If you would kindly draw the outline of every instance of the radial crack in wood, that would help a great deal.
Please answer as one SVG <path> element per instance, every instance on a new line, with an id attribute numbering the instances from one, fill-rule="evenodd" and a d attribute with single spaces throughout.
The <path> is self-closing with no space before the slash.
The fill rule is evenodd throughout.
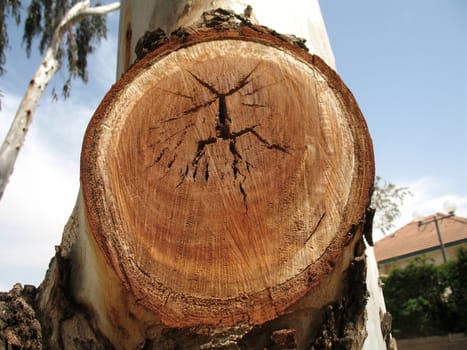
<path id="1" fill-rule="evenodd" d="M 137 63 L 109 92 L 94 115 L 86 133 L 82 155 L 81 182 L 88 226 L 108 262 L 122 282 L 138 301 L 157 314 L 165 325 L 173 327 L 208 325 L 262 324 L 288 312 L 302 297 L 313 298 L 312 292 L 325 278 L 342 278 L 340 274 L 354 257 L 343 254 L 347 244 L 355 245 L 361 238 L 365 210 L 368 206 L 374 172 L 372 145 L 365 122 L 352 95 L 339 78 L 322 60 L 268 33 L 244 30 L 214 31 L 167 42 Z"/>

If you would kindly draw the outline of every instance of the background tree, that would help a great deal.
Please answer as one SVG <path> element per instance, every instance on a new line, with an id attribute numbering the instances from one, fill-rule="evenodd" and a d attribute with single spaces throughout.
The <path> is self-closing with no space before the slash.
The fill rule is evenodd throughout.
<path id="1" fill-rule="evenodd" d="M 467 249 L 459 249 L 457 253 L 457 260 L 450 261 L 441 267 L 442 271 L 443 283 L 449 286 L 449 288 L 446 295 L 451 317 L 455 322 L 455 330 L 467 334 L 467 286 Z"/>
<path id="2" fill-rule="evenodd" d="M 102 38 L 106 37 L 106 23 L 104 15 L 119 8 L 120 4 L 116 2 L 111 4 L 99 6 L 92 6 L 90 0 L 81 1 L 71 0 L 32 0 L 27 9 L 23 38 L 27 55 L 31 53 L 32 43 L 35 38 L 39 39 L 39 50 L 44 56 L 28 86 L 0 150 L 0 200 L 4 192 L 18 155 L 24 141 L 36 108 L 41 97 L 52 77 L 61 68 L 65 58 L 67 63 L 68 77 L 63 87 L 63 94 L 66 98 L 70 92 L 71 80 L 77 77 L 87 82 L 87 57 Z M 7 16 L 12 15 L 18 25 L 20 21 L 21 2 L 17 0 L 8 0 L 0 3 L 0 74 L 4 74 L 5 51 L 8 46 L 8 34 L 6 24 Z"/>
<path id="3" fill-rule="evenodd" d="M 383 278 L 384 285 L 383 289 L 387 307 L 393 318 L 393 333 L 396 338 L 407 338 L 445 334 L 457 332 L 467 332 L 467 319 L 465 311 L 467 305 L 465 293 L 467 286 L 467 250 L 459 249 L 457 259 L 439 266 L 434 266 L 430 260 L 420 259 L 413 262 L 405 268 L 393 270 L 389 276 Z"/>
<path id="4" fill-rule="evenodd" d="M 9 15 L 13 17 L 17 25 L 20 23 L 20 14 L 21 4 L 19 0 L 5 0 L 0 3 L 0 75 L 4 74 L 4 65 L 6 61 L 5 51 L 8 46 L 9 42 L 6 19 Z"/>
<path id="5" fill-rule="evenodd" d="M 401 216 L 400 208 L 404 200 L 407 196 L 412 195 L 408 187 L 400 187 L 386 180 L 379 176 L 375 176 L 374 191 L 371 201 L 371 207 L 376 210 L 374 221 L 374 228 L 381 230 L 385 234 L 390 230 L 395 227 L 394 221 Z"/>

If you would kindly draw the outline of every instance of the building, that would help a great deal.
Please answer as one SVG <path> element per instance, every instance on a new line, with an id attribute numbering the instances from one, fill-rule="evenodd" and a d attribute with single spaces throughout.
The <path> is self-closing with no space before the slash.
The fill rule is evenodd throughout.
<path id="1" fill-rule="evenodd" d="M 440 213 L 425 218 L 421 221 L 423 225 L 416 221 L 411 222 L 390 235 L 375 243 L 375 254 L 380 275 L 387 275 L 395 268 L 403 268 L 418 257 L 422 257 L 427 259 L 438 265 L 444 263 L 443 250 L 441 246 L 439 237 L 440 235 L 444 244 L 444 252 L 447 260 L 451 259 L 456 256 L 457 250 L 462 247 L 467 247 L 467 218 L 451 215 L 451 216 Z M 439 236 L 436 226 L 436 222 L 439 228 Z"/>

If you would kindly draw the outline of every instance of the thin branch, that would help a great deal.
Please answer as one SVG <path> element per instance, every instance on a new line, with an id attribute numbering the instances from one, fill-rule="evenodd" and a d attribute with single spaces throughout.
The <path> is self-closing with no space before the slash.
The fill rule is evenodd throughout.
<path id="1" fill-rule="evenodd" d="M 81 20 L 87 16 L 100 16 L 116 10 L 120 7 L 120 3 L 116 2 L 108 5 L 90 7 L 90 0 L 86 0 L 77 3 L 71 8 L 67 12 L 55 30 L 53 37 L 35 73 L 28 86 L 7 134 L 0 148 L 0 199 L 1 199 L 13 171 L 16 160 L 25 140 L 34 113 L 41 97 L 53 76 L 60 68 L 60 61 L 57 59 L 62 39 L 68 28 Z"/>
<path id="2" fill-rule="evenodd" d="M 94 7 L 90 7 L 90 0 L 86 0 L 75 4 L 65 15 L 60 23 L 55 30 L 53 38 L 49 48 L 54 48 L 54 46 L 59 45 L 63 37 L 65 31 L 71 26 L 80 21 L 84 18 L 88 16 L 100 16 L 114 11 L 120 8 L 120 2 L 115 2 L 107 5 L 103 5 Z"/>

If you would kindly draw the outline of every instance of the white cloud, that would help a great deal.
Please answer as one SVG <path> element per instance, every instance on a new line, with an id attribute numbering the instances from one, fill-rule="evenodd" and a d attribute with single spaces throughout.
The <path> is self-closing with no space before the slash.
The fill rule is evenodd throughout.
<path id="1" fill-rule="evenodd" d="M 446 201 L 450 201 L 456 204 L 456 215 L 460 216 L 467 217 L 467 197 L 445 191 L 448 185 L 442 180 L 430 177 L 425 177 L 409 183 L 403 184 L 399 184 L 400 187 L 408 187 L 412 193 L 412 196 L 407 196 L 401 208 L 401 217 L 395 221 L 395 227 L 391 233 L 414 220 L 414 213 L 424 216 L 435 214 L 437 212 L 443 212 L 443 205 Z M 384 235 L 380 232 L 374 232 L 375 240 L 381 239 Z"/>
<path id="2" fill-rule="evenodd" d="M 35 114 L 31 127 L 17 161 L 14 171 L 0 204 L 0 290 L 10 289 L 15 282 L 28 283 L 38 285 L 42 280 L 50 259 L 54 254 L 54 246 L 60 243 L 63 228 L 73 208 L 79 188 L 79 159 L 83 135 L 87 124 L 103 95 L 115 80 L 116 52 L 116 38 L 111 36 L 110 40 L 103 41 L 96 51 L 90 58 L 90 81 L 86 86 L 78 81 L 73 82 L 73 90 L 70 99 L 52 102 L 50 92 L 46 91 Z M 0 143 L 4 139 L 21 97 L 10 93 L 6 87 L 0 86 L 3 95 L 0 113 Z M 17 85 L 21 86 L 22 82 L 18 80 Z"/>
<path id="3" fill-rule="evenodd" d="M 117 46 L 117 38 L 114 32 L 111 32 L 109 38 L 101 42 L 96 51 L 89 59 L 90 65 L 93 65 L 99 68 L 93 71 L 94 74 L 92 78 L 95 81 L 102 87 L 105 89 L 109 88 L 110 84 L 115 81 L 116 77 L 116 68 Z"/>
<path id="4" fill-rule="evenodd" d="M 4 141 L 3 140 L 6 134 L 9 129 L 9 124 L 10 124 L 15 111 L 17 106 L 18 106 L 20 101 L 20 97 L 18 96 L 7 94 L 2 86 L 0 86 L 0 91 L 2 94 L 1 100 L 0 121 L 0 140 Z"/>
<path id="5" fill-rule="evenodd" d="M 18 158 L 14 171 L 0 204 L 0 287 L 9 289 L 14 282 L 38 284 L 42 279 L 50 259 L 54 254 L 54 246 L 60 243 L 63 228 L 72 210 L 79 189 L 79 156 L 82 134 L 92 111 L 89 108 L 77 105 L 74 101 L 66 101 L 52 104 L 47 102 L 38 110 L 27 138 Z M 4 102 L 0 117 L 1 141 L 3 139 L 19 100 L 19 96 L 9 95 L 5 93 Z"/>

